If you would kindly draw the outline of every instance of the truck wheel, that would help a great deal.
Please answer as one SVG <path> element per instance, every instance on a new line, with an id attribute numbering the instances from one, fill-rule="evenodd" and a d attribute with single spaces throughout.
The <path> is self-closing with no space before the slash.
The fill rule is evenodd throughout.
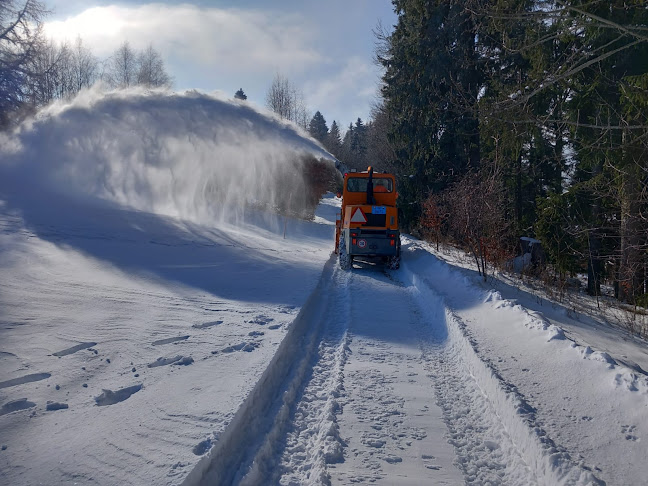
<path id="1" fill-rule="evenodd" d="M 388 268 L 392 270 L 396 270 L 399 269 L 400 265 L 400 254 L 396 256 L 390 257 L 388 263 Z"/>
<path id="2" fill-rule="evenodd" d="M 342 270 L 348 270 L 352 267 L 351 259 L 346 250 L 346 245 L 343 237 L 341 237 L 339 243 L 338 251 L 339 255 L 339 265 Z"/>

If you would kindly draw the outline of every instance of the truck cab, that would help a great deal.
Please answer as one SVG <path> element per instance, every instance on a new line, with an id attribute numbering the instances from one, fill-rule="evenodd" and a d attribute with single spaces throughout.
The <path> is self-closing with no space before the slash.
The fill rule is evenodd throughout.
<path id="1" fill-rule="evenodd" d="M 339 257 L 340 268 L 350 270 L 355 259 L 382 260 L 393 270 L 400 267 L 400 234 L 398 224 L 398 212 L 396 206 L 397 193 L 396 189 L 395 178 L 392 174 L 375 172 L 371 166 L 365 172 L 350 172 L 344 175 L 341 211 L 336 222 L 336 246 L 335 250 Z"/>

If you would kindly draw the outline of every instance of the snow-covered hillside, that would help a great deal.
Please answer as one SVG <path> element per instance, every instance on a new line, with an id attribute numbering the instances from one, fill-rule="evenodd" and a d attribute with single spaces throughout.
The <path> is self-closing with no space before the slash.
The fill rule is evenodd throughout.
<path id="1" fill-rule="evenodd" d="M 240 195 L 250 196 L 271 166 L 301 151 L 322 154 L 321 149 L 296 131 L 248 107 L 206 96 L 135 93 L 77 100 L 73 105 L 55 107 L 2 142 L 0 177 L 0 484 L 51 484 L 493 484 L 526 485 L 645 484 L 648 473 L 648 364 L 646 345 L 610 328 L 602 328 L 503 284 L 486 288 L 474 273 L 439 260 L 425 243 L 403 236 L 403 266 L 390 272 L 378 265 L 357 262 L 350 272 L 341 271 L 331 253 L 338 199 L 329 194 L 320 203 L 314 222 L 289 220 L 245 209 Z M 205 180 L 234 190 L 214 208 Z M 250 164 L 233 179 L 218 183 L 219 173 L 233 164 Z"/>

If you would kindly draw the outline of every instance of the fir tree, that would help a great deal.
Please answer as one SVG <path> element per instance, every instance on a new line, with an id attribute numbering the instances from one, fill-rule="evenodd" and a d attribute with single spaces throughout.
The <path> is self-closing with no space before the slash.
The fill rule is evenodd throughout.
<path id="1" fill-rule="evenodd" d="M 641 27 L 648 24 L 648 11 L 634 2 L 615 0 L 602 4 L 583 5 L 572 0 L 563 3 L 571 18 L 584 27 L 573 43 L 585 53 L 578 64 L 571 69 L 570 85 L 573 93 L 568 106 L 577 161 L 575 185 L 590 204 L 583 211 L 584 220 L 579 225 L 588 229 L 590 293 L 598 293 L 605 260 L 617 260 L 618 297 L 632 303 L 644 292 L 644 268 L 646 261 L 648 227 L 644 214 L 646 202 L 646 175 L 648 166 L 646 162 L 648 122 L 645 102 L 633 94 L 645 94 L 647 85 L 639 81 L 648 79 L 648 44 L 643 36 L 637 33 Z M 606 236 L 617 233 L 619 238 L 613 248 L 606 248 Z M 605 222 L 618 221 L 616 229 Z"/>
<path id="2" fill-rule="evenodd" d="M 244 92 L 242 88 L 241 88 L 235 93 L 234 98 L 240 100 L 245 100 L 247 99 L 247 95 Z"/>
<path id="3" fill-rule="evenodd" d="M 475 45 L 475 24 L 468 10 L 459 2 L 416 0 L 393 0 L 399 18 L 393 34 L 389 38 L 389 50 L 379 60 L 386 68 L 382 92 L 392 123 L 390 139 L 394 145 L 402 179 L 401 191 L 405 225 L 415 224 L 420 215 L 420 204 L 431 191 L 442 190 L 471 168 L 477 168 L 480 160 L 480 149 L 477 101 L 481 80 Z"/>
<path id="4" fill-rule="evenodd" d="M 331 125 L 325 144 L 325 146 L 329 152 L 339 159 L 341 156 L 341 151 L 342 143 L 339 128 L 337 122 L 334 120 Z"/>
<path id="5" fill-rule="evenodd" d="M 352 144 L 354 128 L 352 123 L 350 123 L 347 130 L 344 135 L 342 140 L 341 151 L 340 155 L 343 162 L 350 168 L 357 169 L 361 169 L 361 167 L 357 166 L 354 155 L 352 151 Z"/>
<path id="6" fill-rule="evenodd" d="M 311 120 L 309 124 L 308 130 L 311 136 L 317 140 L 324 144 L 326 141 L 328 133 L 328 129 L 325 118 L 323 116 L 318 110 Z"/>
<path id="7" fill-rule="evenodd" d="M 352 132 L 350 143 L 350 150 L 356 167 L 360 167 L 364 168 L 366 165 L 367 141 L 367 128 L 361 119 L 362 118 L 357 118 L 355 126 Z"/>

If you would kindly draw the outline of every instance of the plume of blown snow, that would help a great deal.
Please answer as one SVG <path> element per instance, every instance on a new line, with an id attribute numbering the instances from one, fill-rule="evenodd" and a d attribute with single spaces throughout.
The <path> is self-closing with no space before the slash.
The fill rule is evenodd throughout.
<path id="1" fill-rule="evenodd" d="M 29 187 L 69 196 L 98 198 L 139 210 L 205 223 L 222 220 L 233 221 L 242 217 L 249 205 L 277 206 L 292 188 L 286 187 L 285 176 L 289 173 L 291 182 L 299 184 L 299 161 L 305 154 L 335 161 L 319 144 L 294 125 L 244 102 L 226 99 L 220 95 L 191 91 L 183 93 L 134 89 L 107 93 L 95 88 L 82 93 L 71 102 L 57 102 L 45 108 L 10 134 L 0 137 L 0 169 L 3 178 L 13 177 Z"/>

